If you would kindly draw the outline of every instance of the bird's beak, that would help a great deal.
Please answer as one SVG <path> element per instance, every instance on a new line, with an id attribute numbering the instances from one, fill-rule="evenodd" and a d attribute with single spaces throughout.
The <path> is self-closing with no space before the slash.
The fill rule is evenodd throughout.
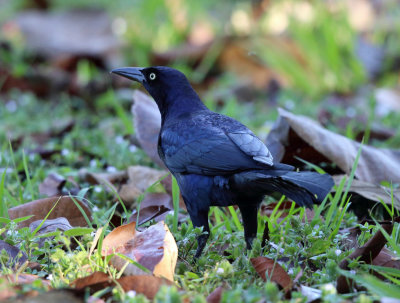
<path id="1" fill-rule="evenodd" d="M 131 80 L 136 81 L 142 83 L 145 81 L 145 78 L 141 71 L 144 68 L 138 67 L 125 67 L 121 68 L 114 69 L 110 72 L 121 76 L 122 76 Z"/>

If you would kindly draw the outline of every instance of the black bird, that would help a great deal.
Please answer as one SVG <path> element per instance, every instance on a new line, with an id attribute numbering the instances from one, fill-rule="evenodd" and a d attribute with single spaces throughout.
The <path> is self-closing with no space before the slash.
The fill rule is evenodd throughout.
<path id="1" fill-rule="evenodd" d="M 273 157 L 263 142 L 244 125 L 232 118 L 210 111 L 202 102 L 183 73 L 172 68 L 159 66 L 146 68 L 130 67 L 114 69 L 113 73 L 141 83 L 154 99 L 161 113 L 161 128 L 158 141 L 158 152 L 161 159 L 175 177 L 194 226 L 203 228 L 206 233 L 198 237 L 198 245 L 195 258 L 200 256 L 206 244 L 209 234 L 208 214 L 210 206 L 224 206 L 237 205 L 241 211 L 247 248 L 251 249 L 253 239 L 257 236 L 257 219 L 259 207 L 265 195 L 274 192 L 280 192 L 301 206 L 311 207 L 313 203 L 321 203 L 334 184 L 330 175 L 311 172 L 296 172 L 292 166 L 273 162 Z"/>

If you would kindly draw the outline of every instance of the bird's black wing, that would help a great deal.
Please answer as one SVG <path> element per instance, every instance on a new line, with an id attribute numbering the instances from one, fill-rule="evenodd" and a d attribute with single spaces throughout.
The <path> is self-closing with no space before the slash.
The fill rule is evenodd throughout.
<path id="1" fill-rule="evenodd" d="M 203 113 L 187 117 L 163 128 L 161 135 L 161 147 L 163 151 L 166 165 L 172 172 L 201 174 L 210 175 L 223 175 L 245 170 L 271 167 L 273 164 L 272 156 L 262 141 L 243 125 L 234 119 L 207 111 Z"/>

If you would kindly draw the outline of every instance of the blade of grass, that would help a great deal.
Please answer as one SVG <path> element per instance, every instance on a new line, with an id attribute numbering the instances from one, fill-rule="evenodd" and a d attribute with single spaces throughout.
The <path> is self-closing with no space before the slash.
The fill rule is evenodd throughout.
<path id="1" fill-rule="evenodd" d="M 228 209 L 232 217 L 233 222 L 237 229 L 237 230 L 242 231 L 243 229 L 243 228 L 242 224 L 241 224 L 236 211 L 235 210 L 233 206 L 229 206 Z"/>
<path id="2" fill-rule="evenodd" d="M 27 161 L 24 150 L 22 150 L 22 158 L 23 166 L 26 178 L 27 186 L 31 196 L 31 199 L 34 200 L 36 199 L 36 194 L 33 189 L 32 182 L 28 169 Z"/>
<path id="3" fill-rule="evenodd" d="M 179 205 L 180 192 L 179 187 L 177 181 L 173 175 L 172 178 L 172 190 L 173 206 L 174 210 L 173 225 L 173 233 L 177 233 L 178 225 Z"/>
<path id="4" fill-rule="evenodd" d="M 7 168 L 6 168 L 3 173 L 0 182 L 0 217 L 5 217 L 9 218 L 8 211 L 8 209 L 4 194 L 5 184 L 5 180 L 6 176 Z"/>
<path id="5" fill-rule="evenodd" d="M 16 165 L 15 157 L 11 142 L 11 140 L 9 140 L 9 144 L 10 156 L 13 168 L 14 168 L 13 170 L 16 180 L 18 184 L 18 188 L 19 198 L 20 201 L 23 201 L 23 194 L 22 187 L 23 189 L 22 183 L 20 177 L 18 173 L 18 168 Z M 19 203 L 18 203 L 13 206 L 15 206 L 19 205 Z M 13 199 L 15 200 L 14 197 Z"/>
<path id="6" fill-rule="evenodd" d="M 69 197 L 71 198 L 74 203 L 81 213 L 85 219 L 86 222 L 89 227 L 93 228 L 91 220 L 89 219 L 86 213 L 78 201 L 71 195 Z"/>
<path id="7" fill-rule="evenodd" d="M 122 259 L 134 265 L 143 271 L 148 274 L 152 274 L 152 272 L 147 268 L 142 265 L 134 260 L 120 253 L 115 253 L 115 255 L 116 255 Z"/>
<path id="8" fill-rule="evenodd" d="M 32 233 L 32 236 L 35 236 L 36 234 L 40 229 L 44 223 L 47 219 L 58 204 L 61 198 L 60 196 L 59 198 L 54 205 L 50 210 L 45 217 Z"/>

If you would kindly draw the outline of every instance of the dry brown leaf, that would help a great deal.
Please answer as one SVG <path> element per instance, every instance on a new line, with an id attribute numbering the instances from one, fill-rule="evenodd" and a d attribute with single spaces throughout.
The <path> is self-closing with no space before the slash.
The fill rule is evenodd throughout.
<path id="1" fill-rule="evenodd" d="M 134 275 L 132 276 L 127 276 L 121 277 L 118 281 L 123 289 L 126 291 L 133 290 L 138 293 L 145 295 L 148 299 L 153 300 L 157 293 L 159 289 L 162 285 L 169 285 L 167 286 L 175 285 L 167 279 L 161 277 L 146 275 Z"/>
<path id="2" fill-rule="evenodd" d="M 393 268 L 400 269 L 400 258 L 392 252 L 386 248 L 384 247 L 377 256 L 373 259 L 372 264 L 373 265 L 387 267 Z"/>
<path id="3" fill-rule="evenodd" d="M 305 116 L 297 116 L 283 109 L 279 109 L 280 116 L 268 136 L 267 141 L 267 145 L 274 157 L 274 161 L 281 161 L 285 163 L 296 163 L 295 158 L 296 156 L 313 163 L 318 164 L 322 162 L 334 162 L 344 173 L 349 174 L 354 164 L 360 144 L 345 137 L 325 129 L 316 122 Z M 357 179 L 371 183 L 378 184 L 382 181 L 400 182 L 400 150 L 381 149 L 366 145 L 363 145 L 362 152 L 355 174 Z"/>
<path id="4" fill-rule="evenodd" d="M 143 149 L 151 159 L 161 167 L 165 168 L 165 165 L 159 157 L 157 149 L 158 137 L 161 125 L 161 115 L 157 106 L 153 99 L 139 90 L 135 90 L 133 95 L 133 99 L 134 103 L 132 107 L 132 111 L 134 122 L 134 127 L 136 131 L 138 141 Z"/>
<path id="5" fill-rule="evenodd" d="M 111 277 L 107 274 L 103 272 L 99 272 L 97 271 L 88 276 L 81 278 L 76 279 L 75 281 L 71 282 L 70 286 L 75 288 L 78 289 L 84 289 L 84 288 L 95 284 L 112 281 Z"/>
<path id="6" fill-rule="evenodd" d="M 400 208 L 400 189 L 392 188 L 394 189 L 387 188 L 383 186 L 379 185 L 371 184 L 371 183 L 354 179 L 351 184 L 349 191 L 351 193 L 355 193 L 367 199 L 378 202 L 382 201 L 390 206 L 392 204 L 391 191 L 393 191 L 393 199 L 394 205 L 398 208 Z M 338 186 L 345 175 L 334 175 L 333 178 L 336 186 Z"/>
<path id="7" fill-rule="evenodd" d="M 173 210 L 172 199 L 170 195 L 165 193 L 147 193 L 144 198 L 140 204 L 140 209 L 139 214 L 138 225 L 144 224 L 144 223 L 154 219 L 157 222 L 164 220 L 166 215 L 172 210 Z M 135 210 L 130 217 L 129 222 L 137 222 L 137 211 Z"/>
<path id="8" fill-rule="evenodd" d="M 221 70 L 233 73 L 240 78 L 246 81 L 250 85 L 259 89 L 266 89 L 271 81 L 275 81 L 280 77 L 276 74 L 264 64 L 255 56 L 249 55 L 249 40 L 245 39 L 226 39 L 217 62 Z"/>
<path id="9" fill-rule="evenodd" d="M 161 285 L 172 285 L 174 284 L 165 279 L 149 275 L 141 275 L 125 276 L 118 279 L 114 280 L 106 274 L 102 272 L 95 272 L 89 276 L 82 278 L 78 279 L 71 283 L 71 286 L 79 290 L 84 290 L 85 288 L 89 288 L 91 294 L 104 289 L 107 287 L 112 287 L 116 285 L 116 282 L 122 287 L 125 292 L 132 290 L 137 293 L 144 294 L 148 299 L 152 300 L 155 296 L 159 289 Z M 104 295 L 103 298 L 107 298 L 109 295 Z"/>
<path id="10" fill-rule="evenodd" d="M 130 166 L 127 170 L 128 178 L 128 182 L 121 187 L 119 194 L 122 200 L 129 205 L 133 204 L 136 199 L 142 194 L 152 185 L 166 175 L 167 173 L 166 171 L 153 169 L 146 166 Z"/>
<path id="11" fill-rule="evenodd" d="M 102 246 L 102 255 L 105 256 L 111 254 L 115 252 L 120 252 L 128 241 L 134 238 L 137 232 L 136 229 L 136 221 L 128 224 L 123 225 L 116 228 L 112 231 L 104 238 Z"/>
<path id="12" fill-rule="evenodd" d="M 111 23 L 107 13 L 100 10 L 72 10 L 70 11 L 52 12 L 26 11 L 18 15 L 16 19 L 17 24 L 26 39 L 27 47 L 46 56 L 55 57 L 61 57 L 66 55 L 81 56 L 90 56 L 99 57 L 102 59 L 111 59 L 110 56 L 115 56 L 115 51 L 119 45 L 118 39 L 114 35 L 111 28 Z"/>
<path id="13" fill-rule="evenodd" d="M 63 217 L 58 217 L 60 218 L 52 219 L 48 219 L 45 221 L 37 232 L 38 234 L 42 234 L 56 231 L 57 230 L 65 231 L 73 228 L 67 219 Z M 29 230 L 34 231 L 42 222 L 42 220 L 38 220 L 33 222 L 29 225 Z"/>
<path id="14" fill-rule="evenodd" d="M 367 242 L 364 246 L 358 248 L 339 264 L 339 267 L 342 269 L 348 270 L 348 267 L 350 260 L 356 259 L 367 264 L 371 264 L 373 261 L 379 254 L 387 242 L 386 238 L 379 229 L 374 236 L 370 239 Z M 338 293 L 349 293 L 353 286 L 353 281 L 343 275 L 338 277 L 337 282 L 337 289 Z M 393 227 L 393 223 L 388 223 L 386 224 L 381 224 L 382 228 L 389 234 L 391 234 Z"/>
<path id="15" fill-rule="evenodd" d="M 39 183 L 39 193 L 43 195 L 45 195 L 49 197 L 59 195 L 61 195 L 62 191 L 63 188 L 66 182 L 66 179 L 62 176 L 55 173 L 50 173 L 40 185 Z"/>
<path id="16" fill-rule="evenodd" d="M 28 220 L 18 223 L 19 228 L 28 227 L 33 222 L 37 220 L 44 219 L 56 203 L 58 204 L 49 215 L 48 219 L 52 219 L 60 217 L 66 217 L 72 226 L 87 226 L 87 222 L 77 206 L 75 204 L 71 197 L 67 196 L 63 196 L 61 197 L 54 197 L 36 200 L 9 209 L 8 212 L 10 219 L 14 219 L 32 215 L 34 216 Z M 85 212 L 89 219 L 91 218 L 91 212 L 87 205 L 79 200 L 75 199 Z"/>
<path id="17" fill-rule="evenodd" d="M 126 171 L 120 171 L 109 173 L 98 173 L 88 172 L 87 170 L 83 169 L 84 170 L 80 170 L 79 174 L 81 178 L 92 184 L 98 184 L 103 186 L 106 191 L 115 193 L 118 192 L 117 188 L 114 184 L 126 182 L 128 176 Z"/>
<path id="18" fill-rule="evenodd" d="M 9 258 L 7 262 L 7 267 L 17 267 L 22 264 L 26 262 L 28 260 L 26 254 L 23 252 L 18 248 L 14 246 L 9 244 L 2 240 L 0 240 L 0 253 L 4 250 L 7 254 Z M 2 267 L 1 263 L 0 265 L 0 269 Z"/>
<path id="19" fill-rule="evenodd" d="M 170 49 L 164 52 L 157 52 L 153 54 L 153 58 L 152 62 L 153 62 L 157 65 L 167 65 L 172 62 L 184 58 L 185 61 L 198 62 L 202 60 L 209 50 L 213 42 L 207 42 L 209 43 L 197 44 L 187 43 L 179 45 L 178 47 Z"/>
<path id="20" fill-rule="evenodd" d="M 16 303 L 14 302 L 23 303 L 37 303 L 41 302 L 52 303 L 60 303 L 64 302 L 73 303 L 83 303 L 87 302 L 100 303 L 104 303 L 104 301 L 91 300 L 89 297 L 86 302 L 84 293 L 77 293 L 76 291 L 69 289 L 54 289 L 47 292 L 39 293 L 38 291 L 34 290 L 24 294 L 24 296 L 19 296 L 16 298 L 11 298 L 3 303 Z"/>
<path id="21" fill-rule="evenodd" d="M 167 278 L 172 281 L 174 274 L 177 258 L 177 245 L 170 231 L 163 221 L 154 225 L 142 232 L 135 231 L 136 222 L 118 227 L 105 237 L 103 244 L 102 256 L 106 256 L 115 252 L 120 253 L 139 263 L 151 271 L 154 275 Z M 127 275 L 143 274 L 142 270 L 133 264 L 129 264 L 123 273 Z M 126 263 L 125 260 L 117 256 L 113 256 L 110 262 L 115 268 L 122 269 Z"/>
<path id="22" fill-rule="evenodd" d="M 40 277 L 36 275 L 23 273 L 21 274 L 11 274 L 4 276 L 10 283 L 15 284 L 30 284 L 35 281 L 39 279 L 40 279 Z M 42 281 L 43 285 L 48 286 L 50 289 L 51 284 L 49 280 L 43 280 L 42 278 Z"/>
<path id="23" fill-rule="evenodd" d="M 293 286 L 293 282 L 291 278 L 281 266 L 273 260 L 266 257 L 262 256 L 250 259 L 251 262 L 256 271 L 261 277 L 265 281 L 269 279 L 277 284 L 284 289 L 285 292 L 288 293 L 290 292 Z M 268 275 L 268 279 L 267 278 Z"/>
<path id="24" fill-rule="evenodd" d="M 47 219 L 40 228 L 37 233 L 39 234 L 43 234 L 56 231 L 56 230 L 65 231 L 70 229 L 73 228 L 70 224 L 67 219 L 63 217 L 58 217 L 60 218 L 52 219 Z M 29 225 L 29 229 L 33 232 L 42 222 L 42 220 L 38 220 L 33 222 Z M 40 248 L 43 247 L 45 242 L 50 238 L 54 238 L 54 236 L 49 236 L 51 237 L 42 237 L 38 239 L 38 245 Z"/>
<path id="25" fill-rule="evenodd" d="M 206 301 L 207 299 L 207 303 L 217 303 L 221 302 L 222 295 L 225 290 L 225 287 L 223 286 L 219 286 L 207 296 Z"/>
<path id="26" fill-rule="evenodd" d="M 8 299 L 17 295 L 16 291 L 19 286 L 25 284 L 31 284 L 35 281 L 42 278 L 36 275 L 22 273 L 20 274 L 11 274 L 0 276 L 0 301 Z M 42 283 L 46 290 L 50 289 L 51 285 L 50 281 L 42 279 Z"/>

